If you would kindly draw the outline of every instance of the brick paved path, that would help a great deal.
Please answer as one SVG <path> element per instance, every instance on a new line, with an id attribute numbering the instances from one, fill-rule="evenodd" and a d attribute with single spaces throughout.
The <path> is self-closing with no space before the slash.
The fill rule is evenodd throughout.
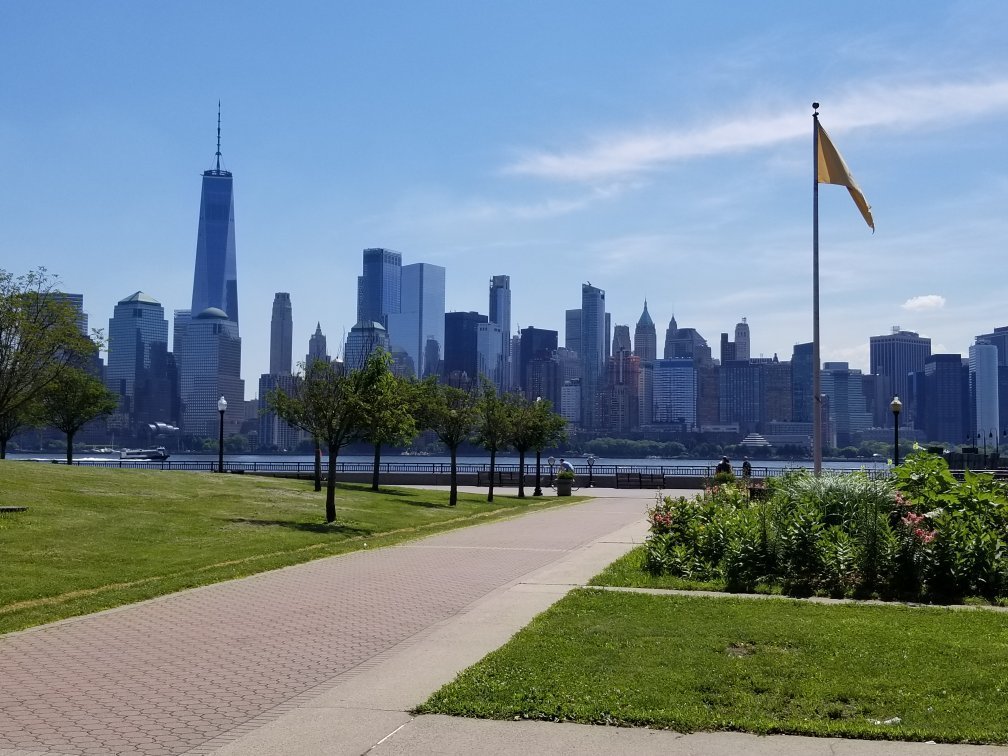
<path id="1" fill-rule="evenodd" d="M 331 558 L 174 595 L 142 604 L 0 637 L 0 753 L 178 754 L 222 744 L 245 723 L 268 721 L 306 697 L 318 696 L 334 678 L 461 610 L 484 595 L 643 515 L 642 503 L 604 499 L 435 536 L 412 544 Z"/>

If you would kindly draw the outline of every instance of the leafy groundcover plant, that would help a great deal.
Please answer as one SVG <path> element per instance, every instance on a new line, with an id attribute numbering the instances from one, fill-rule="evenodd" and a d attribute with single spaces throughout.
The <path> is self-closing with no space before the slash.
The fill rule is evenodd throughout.
<path id="1" fill-rule="evenodd" d="M 649 511 L 650 533 L 646 543 L 644 568 L 653 575 L 668 575 L 690 581 L 711 581 L 731 590 L 751 591 L 764 586 L 792 595 L 904 599 L 953 602 L 972 597 L 1003 603 L 1008 599 L 1008 485 L 987 474 L 965 473 L 962 481 L 954 478 L 943 459 L 917 449 L 890 479 L 875 479 L 866 473 L 825 473 L 818 477 L 801 470 L 769 482 L 765 492 L 737 480 L 713 486 L 693 498 L 659 498 Z"/>

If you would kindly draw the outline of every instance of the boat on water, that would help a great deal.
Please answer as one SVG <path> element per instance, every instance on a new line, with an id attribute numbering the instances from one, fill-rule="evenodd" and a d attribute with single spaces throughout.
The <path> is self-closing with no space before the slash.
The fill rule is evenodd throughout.
<path id="1" fill-rule="evenodd" d="M 124 460 L 145 460 L 162 461 L 168 459 L 170 455 L 163 446 L 155 449 L 123 449 L 120 453 L 120 458 Z"/>

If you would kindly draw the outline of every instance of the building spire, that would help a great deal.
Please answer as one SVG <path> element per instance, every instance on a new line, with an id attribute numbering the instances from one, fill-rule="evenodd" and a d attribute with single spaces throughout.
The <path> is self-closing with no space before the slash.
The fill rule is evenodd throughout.
<path id="1" fill-rule="evenodd" d="M 220 172 L 220 163 L 221 153 L 220 149 L 221 131 L 221 102 L 219 99 L 218 104 L 218 113 L 217 136 L 216 166 L 216 170 Z"/>

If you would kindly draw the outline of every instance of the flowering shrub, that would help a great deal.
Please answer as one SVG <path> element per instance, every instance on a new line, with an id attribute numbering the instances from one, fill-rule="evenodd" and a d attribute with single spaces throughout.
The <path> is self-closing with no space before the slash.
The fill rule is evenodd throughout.
<path id="1" fill-rule="evenodd" d="M 692 580 L 715 581 L 731 589 L 752 591 L 762 582 L 793 595 L 816 593 L 824 595 L 953 600 L 975 595 L 994 600 L 1008 598 L 1008 487 L 990 476 L 966 472 L 963 481 L 956 480 L 942 459 L 920 451 L 911 455 L 890 480 L 874 480 L 866 474 L 824 474 L 818 477 L 801 470 L 768 482 L 765 496 L 739 481 L 718 482 L 691 499 L 660 496 L 648 513 L 651 531 L 647 541 L 646 570 Z"/>

